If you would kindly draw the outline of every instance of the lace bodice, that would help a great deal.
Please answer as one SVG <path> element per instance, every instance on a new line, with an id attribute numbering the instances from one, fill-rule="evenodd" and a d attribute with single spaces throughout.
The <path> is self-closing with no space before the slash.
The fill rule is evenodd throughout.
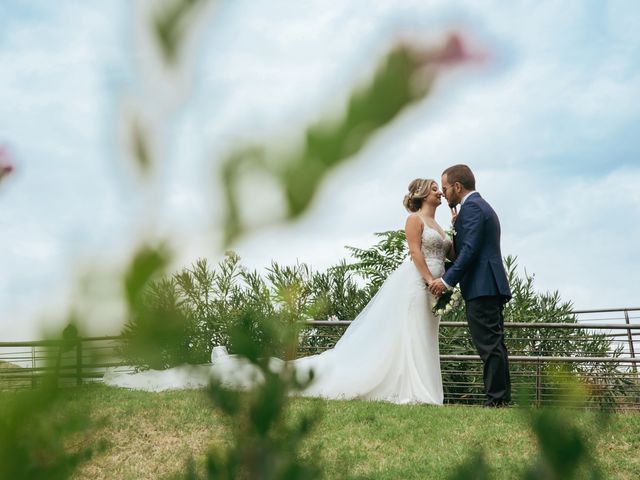
<path id="1" fill-rule="evenodd" d="M 443 238 L 439 232 L 425 224 L 422 235 L 421 249 L 426 261 L 433 260 L 440 262 L 444 262 L 446 254 L 450 248 L 452 243 L 450 238 L 446 236 Z"/>

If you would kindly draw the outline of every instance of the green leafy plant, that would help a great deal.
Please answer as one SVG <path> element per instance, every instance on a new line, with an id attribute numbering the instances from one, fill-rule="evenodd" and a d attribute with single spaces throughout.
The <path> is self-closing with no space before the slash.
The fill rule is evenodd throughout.
<path id="1" fill-rule="evenodd" d="M 187 362 L 192 359 L 193 351 L 189 346 L 191 319 L 178 295 L 175 283 L 172 279 L 161 278 L 170 259 L 169 254 L 164 247 L 143 246 L 134 256 L 124 276 L 124 281 L 128 310 L 128 319 L 122 333 L 125 340 L 121 350 L 123 356 L 139 367 L 161 369 Z"/>
<path id="2" fill-rule="evenodd" d="M 90 459 L 94 453 L 104 450 L 107 445 L 106 441 L 94 438 L 93 431 L 99 422 L 90 418 L 91 405 L 85 402 L 81 409 L 67 409 L 65 399 L 66 392 L 59 387 L 61 373 L 60 354 L 49 355 L 45 370 L 46 374 L 40 377 L 36 388 L 10 392 L 3 392 L 0 396 L 0 479 L 23 480 L 62 480 L 70 477 L 80 465 Z M 52 349 L 62 353 L 65 349 L 75 347 L 77 332 L 74 328 L 65 328 L 65 337 L 61 340 L 51 340 Z"/>
<path id="3" fill-rule="evenodd" d="M 188 461 L 187 474 L 181 478 L 194 479 L 287 479 L 296 480 L 320 478 L 321 466 L 311 459 L 303 459 L 300 453 L 303 442 L 310 434 L 320 415 L 317 409 L 292 416 L 289 406 L 289 395 L 302 390 L 314 379 L 312 374 L 302 377 L 288 364 L 279 364 L 282 368 L 275 368 L 271 359 L 274 354 L 295 349 L 297 330 L 255 313 L 245 312 L 229 332 L 229 341 L 234 351 L 254 367 L 257 379 L 254 387 L 248 391 L 239 391 L 214 379 L 207 389 L 207 394 L 216 409 L 224 415 L 232 437 L 228 446 L 212 445 L 207 454 L 204 468 L 199 469 L 193 460 Z M 256 335 L 252 334 L 257 328 L 260 341 L 256 341 Z"/>
<path id="4" fill-rule="evenodd" d="M 348 264 L 348 268 L 358 274 L 365 282 L 365 289 L 367 293 L 367 300 L 373 297 L 389 274 L 395 270 L 406 257 L 408 252 L 406 237 L 404 230 L 398 230 L 375 233 L 374 235 L 381 238 L 379 242 L 373 246 L 367 249 L 358 248 L 350 246 L 345 247 L 356 260 L 356 262 Z"/>

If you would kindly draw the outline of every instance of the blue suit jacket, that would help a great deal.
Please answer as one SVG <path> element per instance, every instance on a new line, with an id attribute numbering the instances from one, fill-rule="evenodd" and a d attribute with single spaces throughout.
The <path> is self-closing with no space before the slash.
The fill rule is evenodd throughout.
<path id="1" fill-rule="evenodd" d="M 483 296 L 501 296 L 505 302 L 512 297 L 503 263 L 500 245 L 500 225 L 498 217 L 492 207 L 475 191 L 465 201 L 460 210 L 454 226 L 456 233 L 454 240 L 457 255 L 455 260 L 443 277 L 444 281 L 452 287 L 459 283 L 463 299 L 468 300 Z"/>

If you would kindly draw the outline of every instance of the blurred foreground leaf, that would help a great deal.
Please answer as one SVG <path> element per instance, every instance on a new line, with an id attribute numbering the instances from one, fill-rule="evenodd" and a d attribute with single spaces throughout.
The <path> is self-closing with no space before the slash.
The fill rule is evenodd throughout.
<path id="1" fill-rule="evenodd" d="M 481 449 L 472 455 L 469 459 L 458 466 L 453 474 L 449 478 L 449 480 L 490 480 L 491 478 L 490 471 L 485 459 L 485 455 Z"/>
<path id="2" fill-rule="evenodd" d="M 322 181 L 329 171 L 359 152 L 378 130 L 391 122 L 406 108 L 421 100 L 429 93 L 436 78 L 439 66 L 458 62 L 468 58 L 457 35 L 451 35 L 443 47 L 435 49 L 427 49 L 405 43 L 397 45 L 381 62 L 372 80 L 352 93 L 342 117 L 336 120 L 324 119 L 308 127 L 303 137 L 303 145 L 296 151 L 284 155 L 266 146 L 252 146 L 232 152 L 222 165 L 222 177 L 226 201 L 225 244 L 229 244 L 251 226 L 242 222 L 240 210 L 244 201 L 239 198 L 239 184 L 248 172 L 258 172 L 272 178 L 280 187 L 286 202 L 286 219 L 292 219 L 302 214 L 308 207 Z"/>
<path id="3" fill-rule="evenodd" d="M 136 252 L 128 268 L 124 278 L 126 298 L 130 308 L 135 308 L 137 302 L 139 301 L 144 288 L 155 278 L 160 276 L 168 264 L 169 260 L 169 255 L 167 250 L 163 246 L 158 247 L 144 246 Z"/>
<path id="4" fill-rule="evenodd" d="M 78 466 L 89 459 L 95 452 L 105 449 L 105 442 L 94 439 L 95 421 L 90 418 L 91 405 L 84 402 L 81 408 L 70 409 L 65 399 L 66 391 L 58 389 L 60 378 L 60 355 L 76 346 L 78 335 L 77 329 L 71 325 L 64 330 L 62 342 L 50 341 L 55 354 L 49 356 L 42 376 L 38 377 L 38 387 L 14 392 L 0 392 L 0 480 L 58 480 L 70 478 Z"/>
<path id="5" fill-rule="evenodd" d="M 190 21 L 194 19 L 200 8 L 212 0 L 169 0 L 171 1 L 158 2 L 160 5 L 153 20 L 153 30 L 164 59 L 170 65 L 176 63 L 186 35 L 192 26 Z"/>
<path id="6" fill-rule="evenodd" d="M 188 318 L 181 306 L 176 290 L 171 280 L 160 278 L 169 262 L 169 254 L 165 247 L 143 246 L 134 256 L 125 275 L 124 282 L 128 308 L 128 319 L 122 333 L 125 338 L 125 357 L 133 359 L 139 366 L 160 369 L 177 365 L 188 361 Z"/>
<path id="7" fill-rule="evenodd" d="M 215 445 L 210 447 L 206 458 L 204 471 L 199 471 L 191 459 L 187 465 L 187 473 L 180 478 L 195 479 L 252 479 L 274 480 L 279 479 L 298 480 L 320 478 L 320 465 L 310 458 L 303 459 L 300 453 L 304 440 L 311 432 L 319 417 L 319 411 L 303 412 L 294 416 L 289 409 L 290 402 L 289 395 L 305 388 L 312 379 L 312 375 L 301 379 L 290 365 L 272 359 L 271 354 L 291 349 L 287 343 L 295 339 L 295 333 L 287 333 L 286 328 L 272 320 L 255 313 L 246 312 L 229 333 L 231 344 L 240 357 L 249 362 L 255 369 L 255 384 L 248 391 L 240 391 L 217 380 L 212 381 L 207 391 L 208 395 L 216 409 L 224 415 L 233 435 L 228 446 Z M 257 342 L 249 330 L 257 330 L 262 341 Z"/>

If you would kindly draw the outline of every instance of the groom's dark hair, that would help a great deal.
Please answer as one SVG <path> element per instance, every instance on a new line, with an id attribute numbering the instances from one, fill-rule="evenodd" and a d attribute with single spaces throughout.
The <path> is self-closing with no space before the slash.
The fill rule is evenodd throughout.
<path id="1" fill-rule="evenodd" d="M 458 182 L 467 190 L 475 190 L 475 178 L 471 170 L 467 165 L 462 164 L 458 164 L 445 169 L 442 175 L 446 175 L 447 181 L 451 184 Z"/>

